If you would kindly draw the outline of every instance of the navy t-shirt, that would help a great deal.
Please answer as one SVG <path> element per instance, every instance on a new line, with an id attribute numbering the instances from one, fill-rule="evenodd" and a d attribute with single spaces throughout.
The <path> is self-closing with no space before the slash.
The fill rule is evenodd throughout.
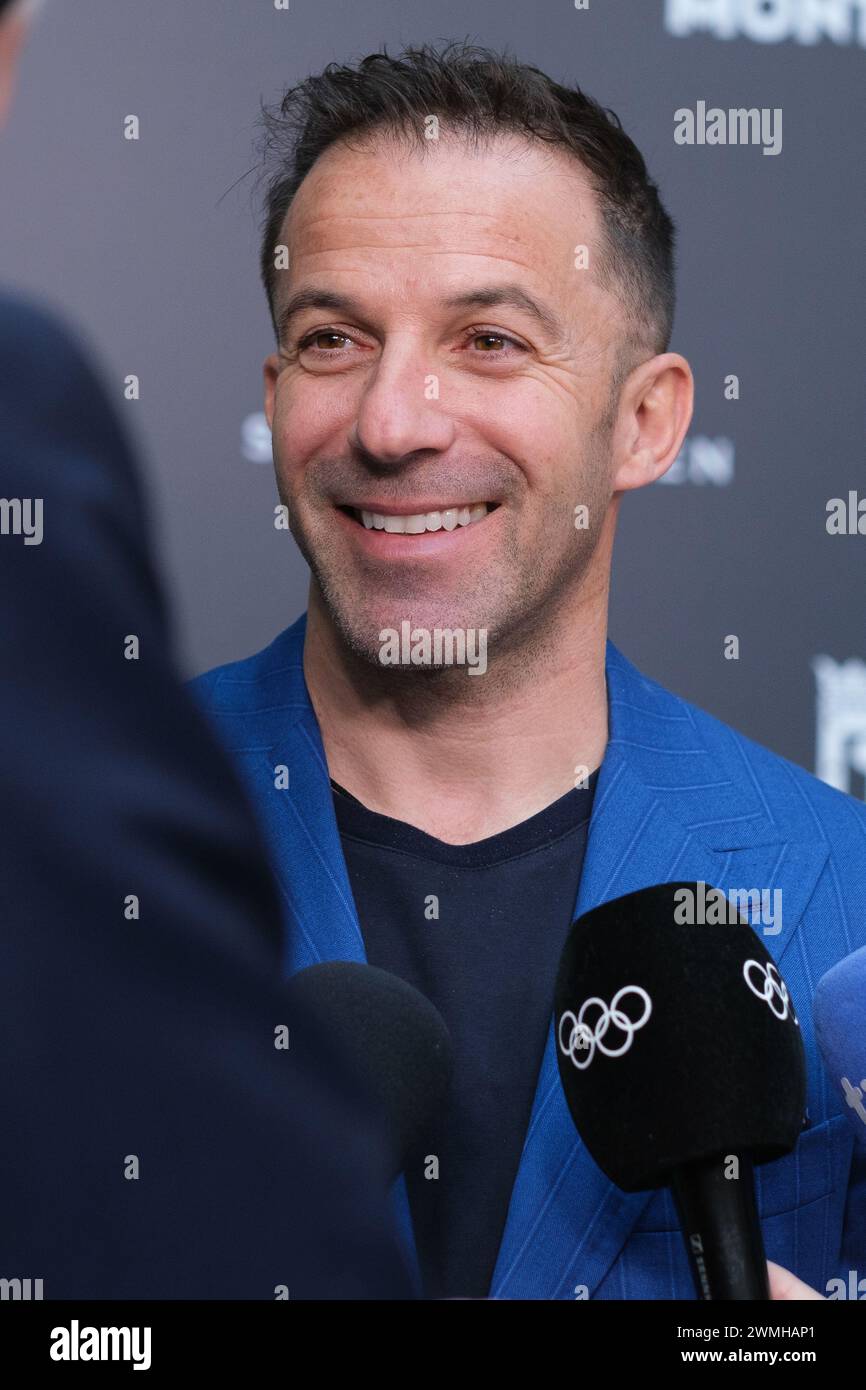
<path id="1" fill-rule="evenodd" d="M 369 962 L 406 980 L 428 997 L 441 1013 L 454 1042 L 455 1064 L 450 1093 L 405 1167 L 406 1181 L 426 1297 L 483 1297 L 488 1294 L 528 1124 L 551 1018 L 556 971 L 573 915 L 597 775 L 595 771 L 587 788 L 576 788 L 521 824 L 470 845 L 449 845 L 408 824 L 371 811 L 332 780 L 336 817 Z"/>

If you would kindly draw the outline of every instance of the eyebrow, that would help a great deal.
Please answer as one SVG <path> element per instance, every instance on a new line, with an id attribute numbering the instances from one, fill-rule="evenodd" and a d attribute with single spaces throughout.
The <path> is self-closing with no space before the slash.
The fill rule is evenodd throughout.
<path id="1" fill-rule="evenodd" d="M 536 300 L 517 283 L 505 284 L 474 288 L 443 300 L 444 307 L 452 309 L 490 308 L 503 306 L 514 308 L 532 317 L 553 337 L 560 337 L 563 333 L 562 323 L 552 311 Z M 278 331 L 281 342 L 291 319 L 306 309 L 324 309 L 345 314 L 359 320 L 364 317 L 358 304 L 348 296 L 324 289 L 309 288 L 299 290 L 290 296 L 278 318 Z"/>
<path id="2" fill-rule="evenodd" d="M 451 308 L 498 307 L 503 306 L 513 308 L 534 318 L 553 337 L 563 336 L 563 326 L 557 316 L 548 308 L 536 300 L 518 284 L 509 283 L 470 290 L 445 300 L 445 306 Z"/>

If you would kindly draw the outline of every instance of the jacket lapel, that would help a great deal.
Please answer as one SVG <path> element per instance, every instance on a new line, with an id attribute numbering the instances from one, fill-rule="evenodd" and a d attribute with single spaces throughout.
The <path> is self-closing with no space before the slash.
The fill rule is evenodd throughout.
<path id="1" fill-rule="evenodd" d="M 271 862 L 282 897 L 284 922 L 284 969 L 287 976 L 318 962 L 337 959 L 363 962 L 367 957 L 339 837 L 323 744 L 302 668 L 307 614 L 303 615 L 250 663 L 241 663 L 222 674 L 208 698 L 208 711 L 223 725 L 223 736 L 239 766 L 269 846 Z"/>
<path id="2" fill-rule="evenodd" d="M 271 832 L 276 844 L 284 891 L 294 928 L 286 933 L 285 971 L 288 976 L 315 963 L 332 960 L 366 961 L 365 947 L 338 832 L 329 775 L 319 728 L 308 698 L 308 709 L 264 757 L 261 776 L 274 778 L 274 766 L 288 769 L 289 789 L 272 792 Z"/>

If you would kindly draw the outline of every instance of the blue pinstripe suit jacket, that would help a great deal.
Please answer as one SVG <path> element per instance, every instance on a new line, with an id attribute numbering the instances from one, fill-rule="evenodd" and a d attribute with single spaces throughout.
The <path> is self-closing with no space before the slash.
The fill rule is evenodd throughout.
<path id="1" fill-rule="evenodd" d="M 830 1278 L 866 1273 L 866 1153 L 855 1143 L 841 1097 L 827 1079 L 817 1050 L 811 1010 L 815 984 L 835 962 L 866 943 L 866 806 L 828 786 L 646 678 L 609 641 L 606 658 L 610 737 L 598 779 L 575 915 L 640 887 L 671 880 L 700 880 L 723 889 L 782 889 L 782 930 L 762 937 L 786 978 L 800 1018 L 807 1058 L 809 1124 L 791 1155 L 756 1170 L 758 1203 L 768 1255 L 823 1293 Z M 192 682 L 192 689 L 241 769 L 266 836 L 284 902 L 286 975 L 325 959 L 365 960 L 363 940 L 338 834 L 323 745 L 302 672 L 305 614 L 258 655 L 212 670 Z M 669 1192 L 624 1194 L 601 1173 L 576 1134 L 560 1088 L 551 1027 L 490 1292 L 499 1298 L 691 1299 L 694 1293 Z M 404 1238 L 414 1252 L 403 1181 L 394 1193 Z M 276 766 L 289 768 L 289 789 L 275 789 Z"/>

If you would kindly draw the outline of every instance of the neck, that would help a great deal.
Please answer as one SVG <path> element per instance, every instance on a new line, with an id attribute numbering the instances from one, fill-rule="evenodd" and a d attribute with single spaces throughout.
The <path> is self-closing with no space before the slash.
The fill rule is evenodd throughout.
<path id="1" fill-rule="evenodd" d="M 582 769 L 588 774 L 600 766 L 608 736 L 605 660 L 607 580 L 592 593 L 584 593 L 514 650 L 493 652 L 485 675 L 473 677 L 463 668 L 415 674 L 378 669 L 352 652 L 337 634 L 314 580 L 311 586 L 304 653 L 304 675 L 321 732 L 330 775 L 370 809 L 408 823 L 450 844 L 463 844 L 486 838 L 530 818 L 579 784 Z"/>

